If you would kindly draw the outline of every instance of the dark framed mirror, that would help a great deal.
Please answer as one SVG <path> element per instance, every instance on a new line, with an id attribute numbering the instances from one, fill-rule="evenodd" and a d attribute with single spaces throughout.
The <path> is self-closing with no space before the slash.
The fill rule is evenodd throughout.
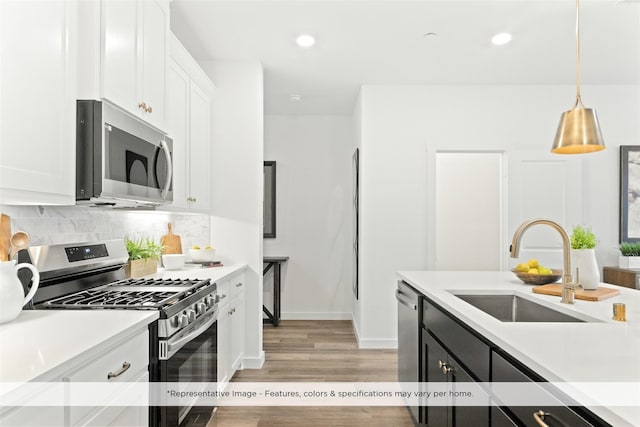
<path id="1" fill-rule="evenodd" d="M 276 238 L 276 161 L 264 161 L 264 174 L 263 225 L 263 238 Z"/>

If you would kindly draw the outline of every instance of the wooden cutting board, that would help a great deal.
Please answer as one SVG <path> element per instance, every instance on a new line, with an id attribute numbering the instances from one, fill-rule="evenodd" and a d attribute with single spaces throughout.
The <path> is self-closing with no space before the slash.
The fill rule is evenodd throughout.
<path id="1" fill-rule="evenodd" d="M 10 244 L 11 230 L 10 221 L 10 217 L 4 214 L 0 214 L 0 261 L 7 261 L 9 258 Z"/>
<path id="2" fill-rule="evenodd" d="M 592 290 L 576 289 L 575 294 L 575 298 L 577 299 L 589 301 L 600 301 L 617 295 L 621 292 L 616 289 L 601 287 L 596 288 L 598 289 Z M 557 296 L 562 296 L 562 284 L 549 284 L 547 285 L 537 286 L 532 288 L 534 293 Z"/>
<path id="3" fill-rule="evenodd" d="M 182 250 L 181 239 L 179 235 L 173 234 L 172 225 L 171 223 L 168 223 L 168 234 L 161 237 L 161 242 L 163 249 L 163 254 L 181 254 Z"/>

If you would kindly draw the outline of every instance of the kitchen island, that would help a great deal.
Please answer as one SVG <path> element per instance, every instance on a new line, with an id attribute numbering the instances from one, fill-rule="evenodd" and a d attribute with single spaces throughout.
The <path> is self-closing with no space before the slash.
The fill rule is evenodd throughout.
<path id="1" fill-rule="evenodd" d="M 425 301 L 432 303 L 445 311 L 467 330 L 470 330 L 490 344 L 492 355 L 500 353 L 518 362 L 545 381 L 563 383 L 630 383 L 636 390 L 635 398 L 640 395 L 640 291 L 603 284 L 599 286 L 619 289 L 620 294 L 611 298 L 596 302 L 576 300 L 574 305 L 560 304 L 560 297 L 532 293 L 532 287 L 521 283 L 511 272 L 451 272 L 403 271 L 398 273 L 400 278 L 426 297 Z M 503 322 L 458 298 L 455 294 L 484 294 L 489 295 L 514 294 L 582 320 L 584 322 Z M 640 408 L 636 406 L 615 406 L 617 396 L 611 394 L 611 388 L 603 385 L 601 393 L 590 388 L 586 393 L 583 389 L 569 397 L 595 415 L 613 426 L 640 426 Z M 627 322 L 617 322 L 612 319 L 612 303 L 626 303 Z M 479 358 L 471 354 L 474 364 Z M 476 375 L 483 381 L 489 381 L 480 375 Z M 595 406 L 593 402 L 606 402 Z M 629 396 L 619 396 L 622 401 Z M 531 407 L 531 412 L 537 408 Z"/>

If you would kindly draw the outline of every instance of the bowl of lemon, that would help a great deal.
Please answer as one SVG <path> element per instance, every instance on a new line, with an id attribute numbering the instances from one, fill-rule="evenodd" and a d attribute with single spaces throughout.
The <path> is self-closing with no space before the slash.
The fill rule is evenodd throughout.
<path id="1" fill-rule="evenodd" d="M 202 247 L 195 245 L 189 248 L 189 254 L 192 262 L 197 263 L 203 263 L 210 262 L 214 261 L 215 252 L 215 248 L 211 246 Z"/>
<path id="2" fill-rule="evenodd" d="M 562 276 L 562 270 L 552 269 L 542 266 L 536 259 L 532 259 L 525 263 L 519 263 L 515 268 L 511 270 L 523 283 L 530 285 L 542 285 L 557 282 Z"/>

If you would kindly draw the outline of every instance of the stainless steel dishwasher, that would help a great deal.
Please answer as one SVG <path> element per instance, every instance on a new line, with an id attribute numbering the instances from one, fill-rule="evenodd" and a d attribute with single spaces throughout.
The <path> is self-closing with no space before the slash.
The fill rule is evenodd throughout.
<path id="1" fill-rule="evenodd" d="M 396 291 L 396 297 L 398 304 L 398 381 L 404 383 L 416 383 L 420 381 L 419 357 L 420 341 L 420 325 L 421 301 L 420 294 L 408 284 L 402 281 L 398 281 L 398 287 Z M 419 406 L 408 406 L 409 411 L 416 424 L 419 424 Z"/>

